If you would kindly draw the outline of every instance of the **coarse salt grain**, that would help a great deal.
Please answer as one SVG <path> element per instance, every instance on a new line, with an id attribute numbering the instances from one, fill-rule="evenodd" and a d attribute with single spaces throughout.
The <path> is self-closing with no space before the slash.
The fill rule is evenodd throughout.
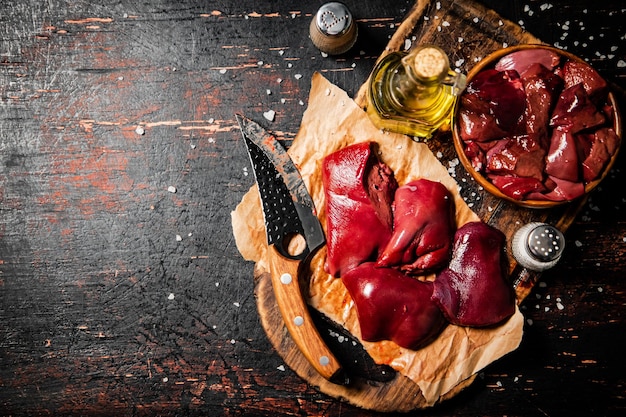
<path id="1" fill-rule="evenodd" d="M 173 293 L 170 293 L 168 296 L 168 300 L 174 300 L 175 296 Z"/>
<path id="2" fill-rule="evenodd" d="M 277 368 L 277 370 L 284 372 L 286 368 L 285 367 L 284 365 L 279 365 Z"/>
<path id="3" fill-rule="evenodd" d="M 562 310 L 564 309 L 564 305 L 561 303 L 559 301 L 556 305 L 558 309 L 558 310 Z"/>
<path id="4" fill-rule="evenodd" d="M 275 111 L 273 110 L 269 110 L 263 113 L 264 118 L 268 120 L 269 121 L 273 121 L 275 117 Z"/>
<path id="5" fill-rule="evenodd" d="M 225 69 L 220 69 L 219 72 L 221 74 L 226 74 L 227 70 Z"/>
<path id="6" fill-rule="evenodd" d="M 167 190 L 167 191 L 171 193 L 175 193 L 177 192 L 177 188 L 173 186 L 169 186 Z"/>
<path id="7" fill-rule="evenodd" d="M 135 130 L 135 134 L 136 133 L 139 135 L 144 135 L 145 133 L 145 131 L 143 127 L 139 126 L 137 126 Z"/>
<path id="8" fill-rule="evenodd" d="M 296 74 L 295 73 L 294 78 L 298 80 L 302 78 L 302 74 Z"/>
<path id="9" fill-rule="evenodd" d="M 235 302 L 232 304 L 236 307 L 240 307 L 240 303 L 239 302 Z"/>
<path id="10" fill-rule="evenodd" d="M 180 242 L 181 240 L 182 242 L 182 236 L 178 234 L 176 236 L 176 241 Z"/>

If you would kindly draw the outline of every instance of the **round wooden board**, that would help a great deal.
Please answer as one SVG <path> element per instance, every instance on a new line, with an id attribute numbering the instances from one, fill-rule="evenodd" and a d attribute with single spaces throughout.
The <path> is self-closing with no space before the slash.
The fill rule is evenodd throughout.
<path id="1" fill-rule="evenodd" d="M 259 273 L 255 272 L 255 296 L 261 323 L 272 345 L 290 368 L 310 384 L 329 396 L 342 399 L 358 407 L 381 412 L 405 412 L 428 406 L 418 385 L 398 372 L 393 380 L 384 383 L 357 378 L 352 378 L 349 385 L 338 385 L 330 382 L 319 375 L 302 354 L 288 333 L 275 300 L 270 275 L 266 273 Z M 475 375 L 459 383 L 456 387 L 439 400 L 442 401 L 455 395 L 474 381 Z"/>
<path id="2" fill-rule="evenodd" d="M 419 387 L 410 379 L 398 373 L 392 381 L 383 383 L 361 379 L 353 380 L 349 386 L 335 385 L 319 375 L 307 361 L 289 335 L 276 304 L 269 274 L 255 271 L 255 292 L 261 323 L 271 343 L 288 366 L 302 378 L 322 392 L 336 398 L 341 398 L 358 407 L 381 412 L 405 412 L 429 406 L 426 402 Z M 497 47 L 495 41 L 503 41 L 511 44 L 522 43 L 541 43 L 538 39 L 514 23 L 500 17 L 497 13 L 472 0 L 440 1 L 441 8 L 434 9 L 433 0 L 416 0 L 415 4 L 396 31 L 379 58 L 380 59 L 389 53 L 403 49 L 406 39 L 414 39 L 412 43 L 440 43 L 435 25 L 418 25 L 424 15 L 429 13 L 429 21 L 433 20 L 432 13 L 436 14 L 441 21 L 446 20 L 457 26 L 459 32 L 465 30 L 467 39 L 474 36 L 481 46 L 475 49 L 474 53 L 487 53 Z M 523 274 L 516 284 L 519 302 L 526 296 L 538 278 L 524 270 L 516 271 L 516 275 Z M 438 400 L 440 402 L 455 396 L 475 380 L 476 374 L 461 382 Z M 559 228 L 566 230 L 581 205 L 576 205 L 572 210 L 568 210 L 558 222 Z M 354 97 L 354 101 L 364 108 L 367 80 Z M 472 17 L 480 16 L 481 25 L 478 29 Z"/>

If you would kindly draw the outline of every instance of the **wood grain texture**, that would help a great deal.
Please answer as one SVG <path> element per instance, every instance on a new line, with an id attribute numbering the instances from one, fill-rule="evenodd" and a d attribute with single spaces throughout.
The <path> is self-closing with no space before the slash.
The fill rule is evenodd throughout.
<path id="1" fill-rule="evenodd" d="M 306 38 L 310 21 L 320 3 L 259 1 L 251 2 L 150 1 L 106 0 L 99 2 L 59 0 L 0 2 L 0 415 L 131 415 L 377 416 L 319 392 L 288 368 L 263 332 L 254 297 L 253 266 L 240 258 L 230 232 L 230 212 L 254 182 L 234 116 L 237 111 L 262 122 L 288 145 L 296 133 L 306 104 L 311 76 L 317 70 L 354 97 L 374 63 L 415 3 L 410 0 L 347 2 L 359 25 L 359 40 L 352 52 L 339 57 L 323 57 Z M 614 170 L 583 207 L 566 233 L 567 247 L 561 263 L 543 276 L 521 306 L 529 324 L 519 350 L 484 370 L 464 392 L 428 412 L 433 415 L 621 415 L 624 411 L 626 325 L 623 314 L 626 219 L 624 156 L 622 152 Z M 585 58 L 618 87 L 626 87 L 623 8 L 617 2 L 484 0 L 484 4 L 545 42 L 560 45 Z M 451 29 L 431 22 L 423 28 L 453 39 Z M 277 112 L 272 123 L 262 117 L 268 109 Z"/>

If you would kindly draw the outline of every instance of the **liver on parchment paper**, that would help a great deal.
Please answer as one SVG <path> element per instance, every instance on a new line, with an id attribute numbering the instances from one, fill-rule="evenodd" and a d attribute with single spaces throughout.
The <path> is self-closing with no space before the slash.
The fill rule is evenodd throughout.
<path id="1" fill-rule="evenodd" d="M 295 375 L 273 351 L 259 323 L 253 292 L 252 264 L 241 259 L 233 241 L 229 214 L 254 181 L 234 115 L 238 111 L 262 123 L 288 145 L 296 134 L 306 103 L 312 74 L 316 70 L 354 97 L 396 28 L 413 5 L 413 1 L 346 1 L 359 25 L 359 40 L 352 51 L 337 57 L 323 57 L 308 40 L 309 21 L 322 2 L 161 1 L 141 2 L 122 0 L 95 2 L 32 1 L 0 3 L 0 415 L 376 415 L 322 394 Z M 545 273 L 521 306 L 527 321 L 521 348 L 481 372 L 474 383 L 455 398 L 427 411 L 433 415 L 616 415 L 626 412 L 626 362 L 623 357 L 626 346 L 624 258 L 626 251 L 626 175 L 622 154 L 608 178 L 593 194 L 566 233 L 567 247 L 560 265 Z M 564 48 L 588 60 L 614 87 L 622 103 L 626 86 L 626 10 L 620 1 L 506 1 L 486 0 L 481 2 L 549 44 Z M 273 122 L 262 115 L 274 110 Z"/>

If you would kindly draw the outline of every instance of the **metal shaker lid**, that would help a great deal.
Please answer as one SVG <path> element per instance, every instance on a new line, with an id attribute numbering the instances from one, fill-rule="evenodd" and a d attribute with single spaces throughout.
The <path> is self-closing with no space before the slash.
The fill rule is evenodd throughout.
<path id="1" fill-rule="evenodd" d="M 314 45 L 321 51 L 333 55 L 338 55 L 346 52 L 355 44 L 358 34 L 357 26 L 354 21 L 351 13 L 343 3 L 339 2 L 331 2 L 322 5 L 310 23 L 309 34 Z"/>
<path id="2" fill-rule="evenodd" d="M 315 20 L 317 26 L 322 33 L 327 36 L 340 36 L 348 32 L 352 24 L 352 15 L 347 6 L 340 2 L 330 2 L 321 6 L 316 15 Z"/>

